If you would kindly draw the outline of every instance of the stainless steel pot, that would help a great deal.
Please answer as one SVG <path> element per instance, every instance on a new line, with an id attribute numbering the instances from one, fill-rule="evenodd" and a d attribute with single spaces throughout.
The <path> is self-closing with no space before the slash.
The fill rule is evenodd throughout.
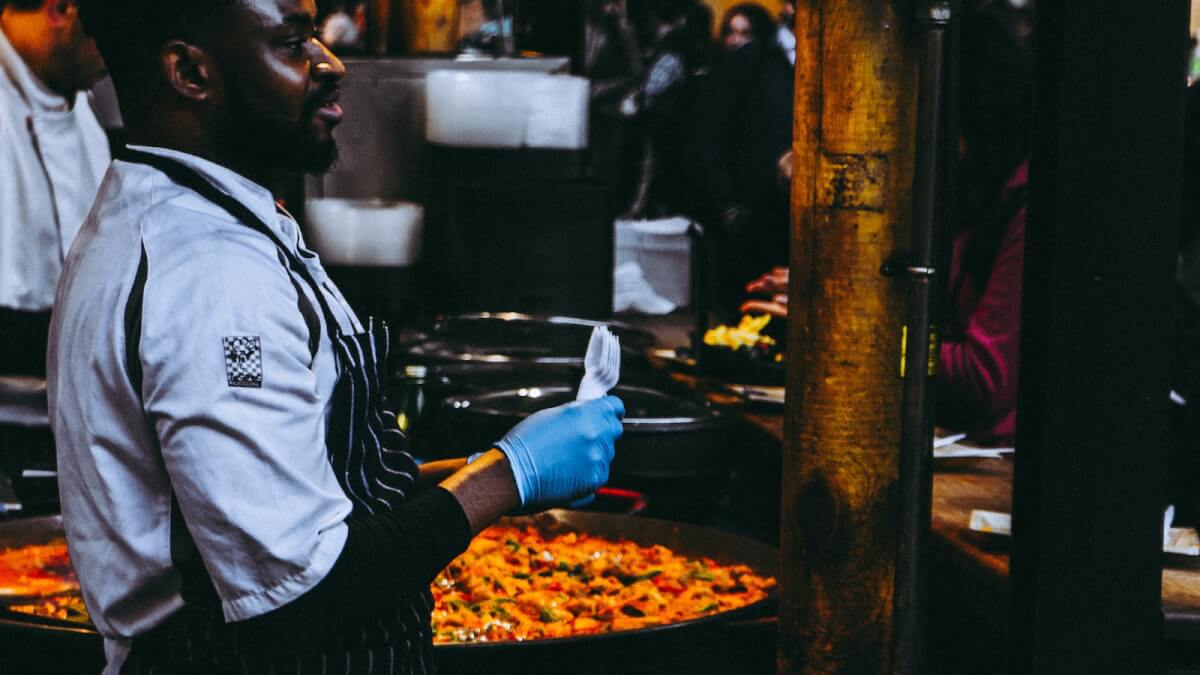
<path id="1" fill-rule="evenodd" d="M 735 420 L 713 409 L 651 389 L 621 385 L 613 392 L 625 402 L 624 434 L 617 442 L 609 485 L 633 489 L 647 495 L 647 515 L 704 523 L 728 490 L 737 438 Z M 542 387 L 530 385 L 510 390 L 451 397 L 442 404 L 438 419 L 448 443 L 457 448 L 474 451 L 488 448 L 519 422 L 534 412 L 574 400 L 575 387 Z"/>
<path id="2" fill-rule="evenodd" d="M 406 363 L 441 363 L 450 362 L 517 363 L 571 366 L 581 368 L 592 329 L 597 326 L 606 325 L 621 338 L 622 346 L 627 354 L 639 356 L 655 342 L 649 333 L 615 322 L 601 322 L 561 316 L 533 316 L 515 313 L 482 313 L 454 315 L 439 318 L 427 329 L 405 336 L 400 347 L 400 358 Z"/>
<path id="3" fill-rule="evenodd" d="M 612 392 L 625 403 L 624 434 L 618 439 L 613 468 L 614 480 L 630 478 L 647 479 L 707 479 L 728 477 L 735 421 L 713 409 L 648 388 L 619 386 Z M 522 420 L 535 412 L 574 400 L 574 387 L 545 387 L 530 385 L 515 389 L 448 398 L 442 405 L 441 418 L 446 425 L 446 433 L 462 447 L 473 449 L 485 448 Z"/>

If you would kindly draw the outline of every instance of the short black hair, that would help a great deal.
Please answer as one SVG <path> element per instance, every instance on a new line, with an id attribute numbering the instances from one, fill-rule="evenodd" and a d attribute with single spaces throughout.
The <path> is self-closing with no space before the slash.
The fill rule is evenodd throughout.
<path id="1" fill-rule="evenodd" d="M 18 11 L 34 11 L 40 9 L 43 5 L 43 0 L 0 0 L 0 11 L 7 7 L 11 7 Z"/>
<path id="2" fill-rule="evenodd" d="M 160 47 L 173 38 L 191 41 L 220 14 L 219 10 L 237 4 L 238 0 L 78 0 L 80 18 L 86 33 L 93 38 L 120 93 L 131 92 L 153 73 L 155 57 Z"/>

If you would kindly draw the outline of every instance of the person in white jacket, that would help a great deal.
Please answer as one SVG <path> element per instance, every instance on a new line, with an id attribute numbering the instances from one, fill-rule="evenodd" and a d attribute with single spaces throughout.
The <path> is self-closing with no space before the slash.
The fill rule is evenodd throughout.
<path id="1" fill-rule="evenodd" d="M 92 40 L 85 35 L 77 16 L 76 0 L 0 0 L 0 374 L 44 375 L 46 344 L 51 306 L 66 253 L 95 196 L 111 158 L 108 141 L 88 101 L 86 90 L 105 74 L 104 63 Z"/>

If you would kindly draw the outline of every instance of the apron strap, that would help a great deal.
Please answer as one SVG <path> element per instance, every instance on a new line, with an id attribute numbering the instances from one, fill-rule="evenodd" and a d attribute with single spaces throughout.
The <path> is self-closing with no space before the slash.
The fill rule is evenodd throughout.
<path id="1" fill-rule="evenodd" d="M 195 192 L 215 205 L 223 209 L 236 219 L 268 238 L 283 252 L 293 270 L 299 274 L 311 287 L 325 317 L 326 331 L 332 341 L 336 341 L 341 333 L 337 320 L 318 282 L 304 263 L 296 257 L 267 224 L 244 204 L 230 196 L 194 169 L 174 159 L 127 148 L 118 157 L 123 161 L 147 165 L 163 173 L 174 182 Z"/>

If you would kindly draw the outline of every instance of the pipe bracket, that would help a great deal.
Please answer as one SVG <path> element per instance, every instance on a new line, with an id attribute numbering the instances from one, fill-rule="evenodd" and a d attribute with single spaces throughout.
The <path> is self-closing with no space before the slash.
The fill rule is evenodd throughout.
<path id="1" fill-rule="evenodd" d="M 885 277 L 892 278 L 906 277 L 909 278 L 931 278 L 936 276 L 937 271 L 935 267 L 914 264 L 906 258 L 900 257 L 896 257 L 885 261 L 880 268 L 880 274 Z"/>

